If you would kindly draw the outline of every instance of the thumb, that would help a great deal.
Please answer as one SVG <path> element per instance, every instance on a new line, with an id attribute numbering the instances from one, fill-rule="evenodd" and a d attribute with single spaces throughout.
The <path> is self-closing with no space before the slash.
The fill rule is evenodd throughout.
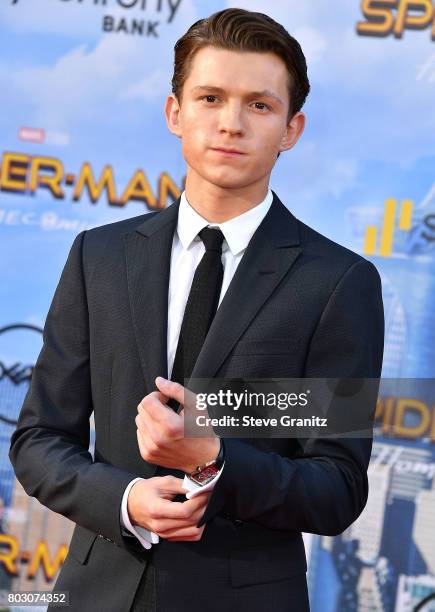
<path id="1" fill-rule="evenodd" d="M 185 494 L 185 489 L 182 487 L 183 483 L 183 479 L 178 478 L 174 476 L 168 475 L 169 476 L 160 477 L 159 487 L 163 495 L 167 495 L 170 496 L 178 494 Z"/>
<path id="2" fill-rule="evenodd" d="M 159 376 L 155 379 L 155 383 L 160 392 L 169 398 L 173 398 L 179 403 L 184 405 L 185 388 L 180 384 L 176 382 L 168 380 Z"/>

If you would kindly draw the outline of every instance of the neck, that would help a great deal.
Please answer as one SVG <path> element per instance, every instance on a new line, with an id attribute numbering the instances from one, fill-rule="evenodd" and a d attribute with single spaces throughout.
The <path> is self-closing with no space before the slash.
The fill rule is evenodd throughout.
<path id="1" fill-rule="evenodd" d="M 187 200 L 195 211 L 210 223 L 221 223 L 238 216 L 260 204 L 266 197 L 268 189 L 268 183 L 263 179 L 260 184 L 256 183 L 240 188 L 226 188 L 209 182 L 204 180 L 196 174 L 188 172 L 186 177 L 185 192 Z"/>

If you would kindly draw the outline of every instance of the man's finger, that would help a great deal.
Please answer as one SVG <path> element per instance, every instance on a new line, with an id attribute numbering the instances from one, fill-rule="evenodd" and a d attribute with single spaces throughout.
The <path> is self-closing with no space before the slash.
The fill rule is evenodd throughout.
<path id="1" fill-rule="evenodd" d="M 198 503 L 197 498 L 194 498 L 185 502 L 176 502 L 163 498 L 161 498 L 155 505 L 152 513 L 154 518 L 165 518 L 172 519 L 189 520 L 198 512 L 205 508 L 206 504 L 206 500 L 201 500 L 201 503 Z M 197 502 L 194 504 L 190 502 Z"/>
<path id="2" fill-rule="evenodd" d="M 159 531 L 158 535 L 165 539 L 195 540 L 201 537 L 205 526 L 199 527 L 201 528 L 193 527 L 178 528 L 165 531 Z"/>
<path id="3" fill-rule="evenodd" d="M 170 398 L 175 399 L 179 404 L 184 404 L 185 394 L 185 388 L 180 384 L 176 382 L 168 380 L 162 377 L 158 376 L 155 380 L 156 385 L 159 390 L 163 394 Z"/>
<path id="4" fill-rule="evenodd" d="M 146 397 L 138 406 L 138 414 L 143 420 L 147 420 L 151 419 L 158 423 L 165 423 L 175 425 L 180 421 L 180 417 L 175 414 L 173 410 L 166 405 L 169 400 L 169 397 L 154 391 L 153 393 Z M 159 399 L 162 397 L 164 398 L 164 403 Z"/>
<path id="5" fill-rule="evenodd" d="M 151 527 L 154 532 L 166 532 L 177 529 L 192 527 L 197 527 L 197 526 L 204 514 L 205 508 L 201 508 L 190 517 L 185 519 L 183 518 L 176 518 L 178 519 L 156 516 L 154 511 L 153 513 Z"/>
<path id="6" fill-rule="evenodd" d="M 168 403 L 169 398 L 159 391 L 153 391 L 144 397 L 141 401 L 137 407 L 138 412 L 139 412 L 141 408 L 145 408 L 146 405 L 151 401 L 156 400 L 161 403 L 164 404 Z"/>

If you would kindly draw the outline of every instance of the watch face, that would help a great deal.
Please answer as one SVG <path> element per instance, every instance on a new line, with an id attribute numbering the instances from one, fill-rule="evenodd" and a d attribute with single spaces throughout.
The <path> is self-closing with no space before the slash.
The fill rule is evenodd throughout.
<path id="1" fill-rule="evenodd" d="M 200 485 L 203 486 L 209 482 L 219 473 L 219 469 L 214 465 L 212 465 L 204 468 L 200 471 L 190 475 L 190 479 Z"/>

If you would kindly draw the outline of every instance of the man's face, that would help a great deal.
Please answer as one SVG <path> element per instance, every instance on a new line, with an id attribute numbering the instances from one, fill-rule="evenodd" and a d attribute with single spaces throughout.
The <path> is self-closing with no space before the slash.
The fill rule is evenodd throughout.
<path id="1" fill-rule="evenodd" d="M 304 115 L 298 112 L 287 124 L 289 106 L 288 75 L 285 64 L 281 58 L 273 53 L 239 52 L 208 46 L 200 50 L 194 55 L 189 73 L 183 87 L 181 108 L 173 94 L 167 98 L 166 113 L 169 129 L 182 139 L 182 152 L 188 166 L 188 172 L 195 172 L 201 179 L 223 188 L 243 188 L 269 178 L 270 173 L 276 161 L 278 152 L 291 148 L 302 132 L 304 125 Z M 222 148 L 236 151 L 226 153 Z"/>

